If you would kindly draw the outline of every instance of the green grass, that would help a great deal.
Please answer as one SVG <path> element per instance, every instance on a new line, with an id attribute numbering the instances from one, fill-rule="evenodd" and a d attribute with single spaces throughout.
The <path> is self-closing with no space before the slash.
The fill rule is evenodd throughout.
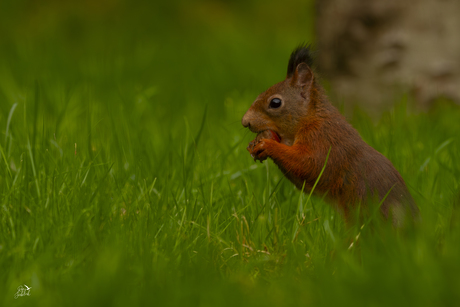
<path id="1" fill-rule="evenodd" d="M 39 8 L 18 0 L 0 3 L 1 30 L 0 57 L 0 306 L 9 306 L 260 306 L 425 306 L 456 305 L 460 298 L 460 181 L 459 108 L 444 102 L 425 113 L 406 112 L 410 98 L 400 98 L 392 109 L 376 121 L 357 110 L 349 119 L 367 142 L 390 159 L 403 176 L 421 210 L 423 221 L 417 229 L 399 233 L 387 225 L 345 227 L 341 217 L 320 197 L 304 195 L 294 188 L 270 161 L 255 164 L 245 149 L 254 136 L 242 127 L 239 120 L 257 95 L 274 83 L 283 79 L 289 53 L 301 41 L 313 41 L 312 5 L 296 1 L 281 5 L 276 2 L 185 2 L 159 6 L 119 1 L 112 5 L 68 4 L 46 0 Z M 13 299 L 18 286 L 25 284 L 32 288 L 29 296 Z"/>

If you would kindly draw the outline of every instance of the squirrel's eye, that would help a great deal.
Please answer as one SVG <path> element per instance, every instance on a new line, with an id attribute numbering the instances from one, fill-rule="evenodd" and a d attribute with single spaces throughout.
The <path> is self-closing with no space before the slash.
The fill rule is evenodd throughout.
<path id="1" fill-rule="evenodd" d="M 279 108 L 281 105 L 282 104 L 281 99 L 277 98 L 273 98 L 270 102 L 269 107 L 272 108 Z"/>

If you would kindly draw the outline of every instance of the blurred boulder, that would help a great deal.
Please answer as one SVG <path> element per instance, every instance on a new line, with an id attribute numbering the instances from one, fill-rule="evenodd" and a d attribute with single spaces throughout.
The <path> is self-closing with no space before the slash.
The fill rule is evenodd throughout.
<path id="1" fill-rule="evenodd" d="M 317 61 L 319 70 L 325 78 L 330 81 L 335 94 L 347 107 L 357 102 L 369 111 L 380 111 L 393 103 L 401 93 L 411 93 L 417 104 L 423 108 L 429 107 L 436 98 L 444 97 L 460 104 L 460 0 L 319 0 L 317 4 L 317 19 L 316 24 L 318 57 Z"/>

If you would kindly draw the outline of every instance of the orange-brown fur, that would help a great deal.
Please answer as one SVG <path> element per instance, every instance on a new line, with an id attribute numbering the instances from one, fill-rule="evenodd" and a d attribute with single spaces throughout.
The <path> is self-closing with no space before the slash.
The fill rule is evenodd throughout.
<path id="1" fill-rule="evenodd" d="M 311 59 L 302 60 L 294 57 L 296 52 L 309 52 L 307 47 L 299 47 L 291 56 L 287 78 L 259 95 L 242 119 L 242 124 L 253 132 L 260 133 L 266 130 L 273 130 L 281 137 L 281 142 L 271 139 L 256 139 L 250 143 L 248 149 L 254 159 L 262 161 L 269 157 L 276 163 L 286 177 L 300 189 L 305 185 L 305 191 L 311 190 L 323 168 L 329 149 L 330 152 L 326 167 L 315 189 L 315 193 L 328 194 L 348 220 L 351 210 L 358 205 L 366 205 L 372 197 L 380 201 L 386 196 L 380 209 L 384 217 L 391 217 L 395 224 L 400 223 L 404 217 L 405 212 L 410 212 L 412 216 L 418 216 L 418 210 L 401 176 L 388 159 L 364 142 L 358 133 L 328 100 L 307 62 L 311 65 Z M 282 106 L 275 109 L 270 107 L 270 102 L 274 97 L 282 100 Z"/>

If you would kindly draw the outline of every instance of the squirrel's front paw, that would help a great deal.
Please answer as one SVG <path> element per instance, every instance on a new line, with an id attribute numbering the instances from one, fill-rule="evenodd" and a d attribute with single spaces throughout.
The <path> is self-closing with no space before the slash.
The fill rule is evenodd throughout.
<path id="1" fill-rule="evenodd" d="M 254 140 L 252 141 L 248 144 L 247 150 L 251 153 L 253 151 L 254 147 L 258 142 L 259 141 Z"/>
<path id="2" fill-rule="evenodd" d="M 267 149 L 268 149 L 269 145 L 272 140 L 268 140 L 264 139 L 256 143 L 252 143 L 255 141 L 250 142 L 249 147 L 248 145 L 248 150 L 255 161 L 259 160 L 261 162 L 265 160 L 269 157 L 269 153 Z"/>

